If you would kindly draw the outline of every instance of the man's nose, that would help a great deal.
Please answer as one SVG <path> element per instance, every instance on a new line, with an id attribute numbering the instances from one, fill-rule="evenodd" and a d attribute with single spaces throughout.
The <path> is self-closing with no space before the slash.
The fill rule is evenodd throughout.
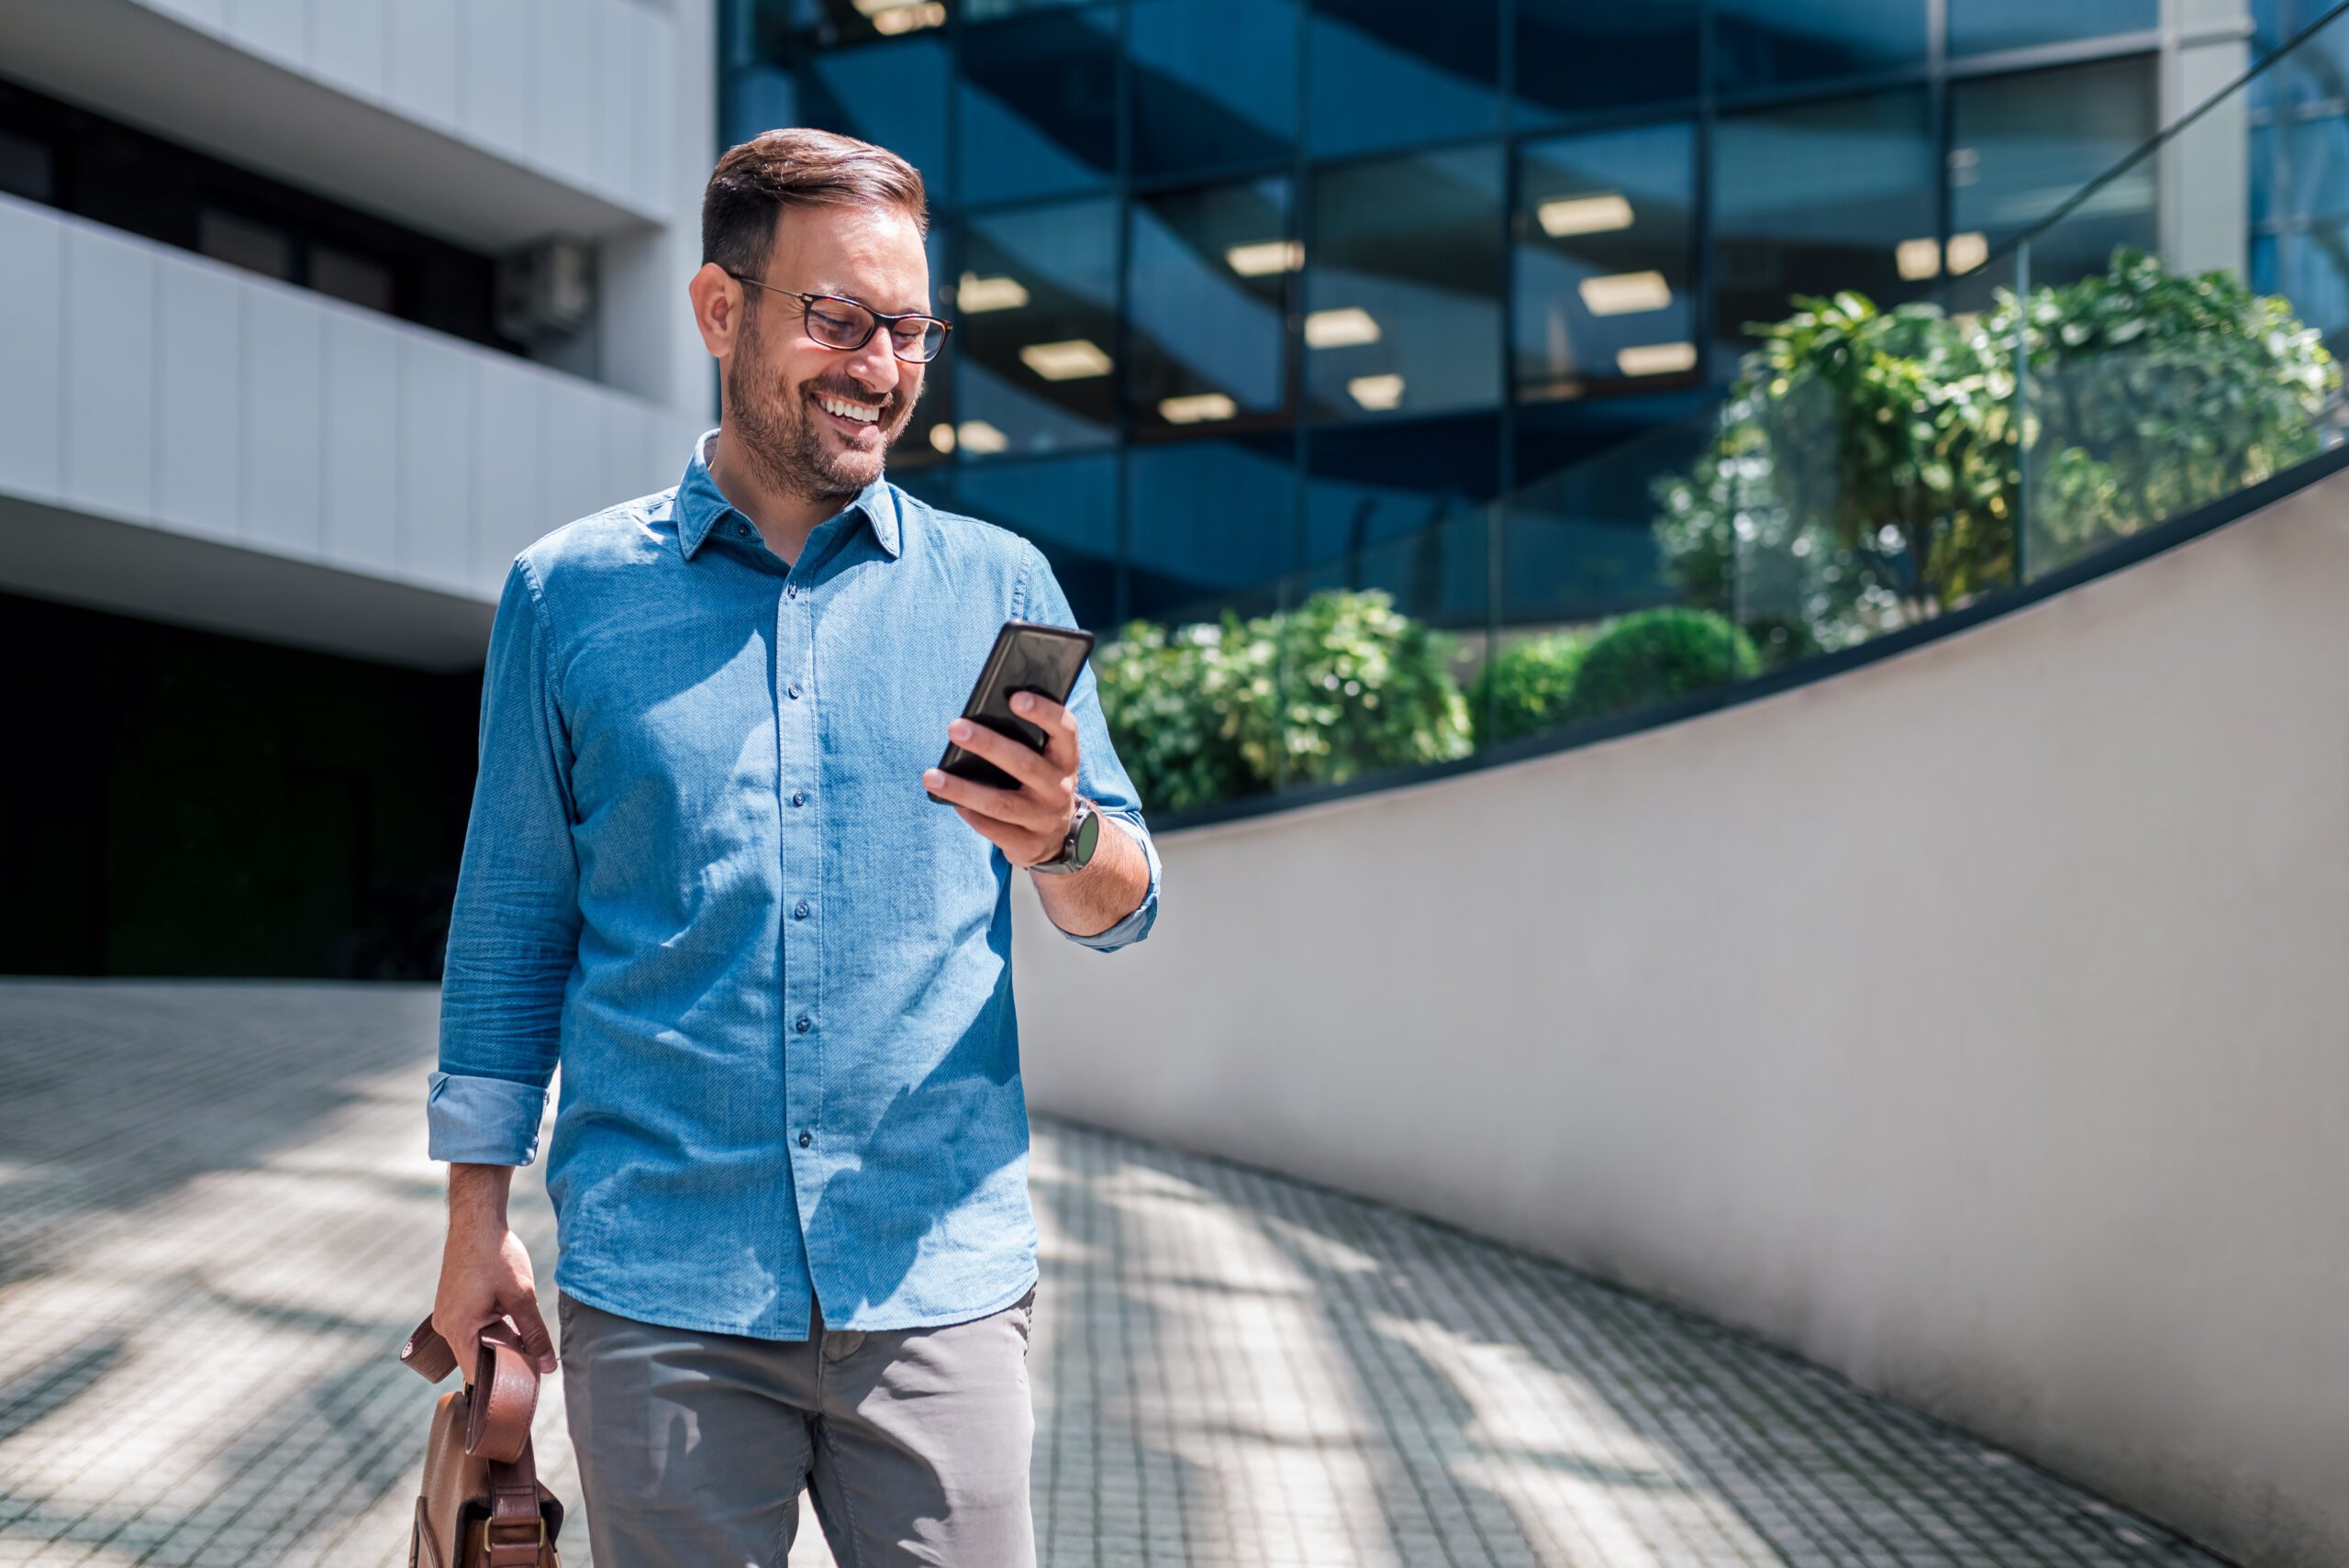
<path id="1" fill-rule="evenodd" d="M 876 330 L 863 347 L 849 353 L 847 368 L 849 373 L 860 385 L 878 395 L 885 395 L 895 389 L 900 378 L 900 364 L 891 349 L 889 334 L 885 330 Z"/>

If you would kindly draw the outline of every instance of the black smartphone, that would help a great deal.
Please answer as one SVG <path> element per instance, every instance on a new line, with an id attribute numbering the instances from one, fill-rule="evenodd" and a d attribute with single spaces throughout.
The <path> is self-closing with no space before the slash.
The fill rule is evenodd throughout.
<path id="1" fill-rule="evenodd" d="M 963 717 L 1008 736 L 1040 752 L 1048 744 L 1043 728 L 1015 715 L 1009 705 L 1012 695 L 1027 690 L 1065 705 L 1096 640 L 1090 632 L 1023 621 L 1005 622 L 963 709 Z M 995 787 L 1016 788 L 1018 781 L 996 766 L 950 740 L 937 767 L 948 774 Z M 950 804 L 933 792 L 924 791 L 934 803 Z"/>

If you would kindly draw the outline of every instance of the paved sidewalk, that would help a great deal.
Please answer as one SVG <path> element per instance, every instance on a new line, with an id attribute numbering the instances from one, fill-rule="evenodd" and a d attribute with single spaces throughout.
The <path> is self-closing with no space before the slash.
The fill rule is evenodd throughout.
<path id="1" fill-rule="evenodd" d="M 1827 1565 L 2210 1564 L 2216 1560 L 2021 1462 L 1727 1332 L 1461 1233 L 1308 1187 L 1063 1124 L 1039 1126 L 1033 1176 L 1046 1256 L 1034 1351 L 1039 1411 L 1034 1496 L 1045 1564 L 1168 1568 Z M 421 1107 L 438 1002 L 424 987 L 0 982 L 0 1564 L 357 1565 L 401 1563 L 429 1390 L 391 1358 L 429 1300 L 441 1218 L 440 1172 L 425 1159 Z M 539 1449 L 551 1485 L 576 1499 L 556 1378 L 542 1401 Z M 551 1221 L 536 1172 L 518 1183 L 517 1220 L 550 1276 Z M 808 1514 L 793 1568 L 829 1562 Z M 589 1563 L 584 1519 L 565 1531 L 565 1563 Z"/>

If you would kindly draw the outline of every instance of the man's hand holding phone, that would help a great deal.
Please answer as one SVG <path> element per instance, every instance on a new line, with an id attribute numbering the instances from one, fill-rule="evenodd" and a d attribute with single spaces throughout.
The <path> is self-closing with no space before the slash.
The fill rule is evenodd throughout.
<path id="1" fill-rule="evenodd" d="M 922 783 L 931 794 L 948 803 L 974 829 L 1003 850 L 1013 866 L 1026 866 L 1058 856 L 1073 821 L 1080 745 L 1075 720 L 1064 706 L 1037 693 L 1021 691 L 1009 699 L 1014 714 L 1042 729 L 1047 742 L 1041 753 L 967 717 L 955 718 L 947 728 L 951 743 L 995 765 L 1016 781 L 1016 788 L 997 787 L 958 777 L 935 767 L 925 771 Z"/>

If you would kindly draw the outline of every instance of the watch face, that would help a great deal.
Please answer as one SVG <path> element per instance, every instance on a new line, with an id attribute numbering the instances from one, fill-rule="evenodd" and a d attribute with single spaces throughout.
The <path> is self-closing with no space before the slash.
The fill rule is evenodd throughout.
<path id="1" fill-rule="evenodd" d="M 1101 817 L 1097 811 L 1087 811 L 1077 829 L 1074 858 L 1079 866 L 1088 863 L 1094 853 L 1100 830 Z"/>

